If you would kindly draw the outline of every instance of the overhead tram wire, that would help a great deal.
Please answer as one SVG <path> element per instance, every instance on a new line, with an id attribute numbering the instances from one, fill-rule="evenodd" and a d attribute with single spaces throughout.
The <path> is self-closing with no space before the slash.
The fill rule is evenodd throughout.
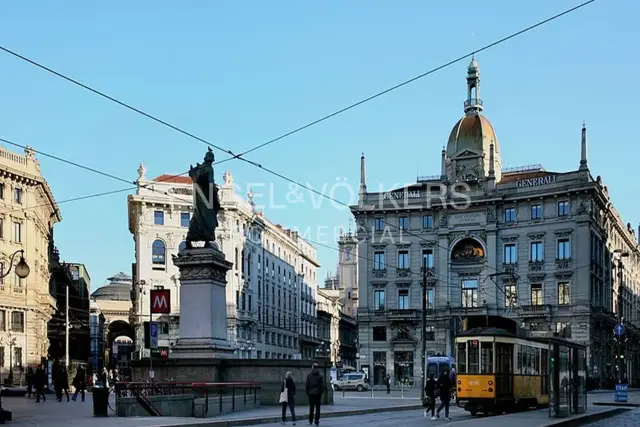
<path id="1" fill-rule="evenodd" d="M 157 183 L 162 183 L 176 177 L 187 174 L 189 171 L 176 175 L 169 175 L 165 178 L 154 181 L 148 184 L 142 184 L 138 185 L 137 181 L 130 181 L 126 179 L 67 159 L 54 155 L 2 138 L 0 138 L 0 142 L 15 146 L 24 149 L 29 149 L 35 153 L 73 166 L 88 171 L 119 181 L 135 185 L 135 186 L 104 192 L 87 195 L 64 200 L 57 202 L 57 204 L 81 200 L 103 196 L 134 190 L 139 187 L 147 189 L 154 192 L 169 196 L 181 201 L 183 200 L 167 192 L 154 189 L 150 187 Z M 28 207 L 15 209 L 7 212 L 24 211 L 35 208 L 48 205 L 48 203 L 43 203 Z"/>
<path id="2" fill-rule="evenodd" d="M 241 153 L 220 161 L 217 164 L 236 159 L 243 159 L 243 156 L 286 138 L 306 129 L 352 109 L 382 96 L 439 71 L 466 59 L 478 53 L 482 52 L 543 25 L 595 2 L 597 0 L 589 0 L 530 26 L 502 38 L 469 53 L 461 56 L 402 82 L 343 108 L 290 131 L 275 138 L 258 145 Z"/>
<path id="3" fill-rule="evenodd" d="M 103 97 L 181 133 L 227 153 L 231 154 L 233 158 L 237 158 L 253 165 L 275 176 L 337 203 L 348 208 L 347 204 L 274 171 L 259 164 L 234 154 L 230 151 L 226 150 L 192 134 L 114 98 L 32 60 L 0 45 L 0 49 L 19 58 Z M 477 53 L 488 49 L 527 32 L 595 2 L 597 0 L 589 0 L 512 34 L 487 45 L 481 48 L 404 82 L 389 89 L 355 104 L 350 108 L 348 107 L 302 127 L 298 130 L 292 131 L 267 143 L 272 143 L 291 135 L 341 113 L 382 95 L 456 63 Z M 400 227 L 383 220 L 380 221 L 394 228 L 425 241 L 424 237 L 406 230 L 401 230 Z M 266 143 L 251 150 L 262 148 Z M 78 165 L 73 162 L 66 161 L 67 163 Z M 109 174 L 101 173 L 102 175 L 109 176 Z M 223 163 L 226 159 L 217 163 Z M 116 177 L 115 179 L 124 180 Z M 497 272 L 496 268 L 491 267 Z M 84 168 L 90 170 L 92 168 Z"/>
<path id="4" fill-rule="evenodd" d="M 226 153 L 232 156 L 215 163 L 219 164 L 229 160 L 238 159 L 262 169 L 261 165 L 242 156 L 274 143 L 299 132 L 382 96 L 459 62 L 476 54 L 489 49 L 580 9 L 595 2 L 597 0 L 589 0 L 584 2 L 495 41 L 480 48 L 441 65 L 357 102 L 270 140 L 240 154 L 236 154 L 229 150 L 216 145 L 196 135 L 118 99 L 40 63 L 0 44 L 0 50 L 93 93 L 160 124 L 195 140 Z"/>

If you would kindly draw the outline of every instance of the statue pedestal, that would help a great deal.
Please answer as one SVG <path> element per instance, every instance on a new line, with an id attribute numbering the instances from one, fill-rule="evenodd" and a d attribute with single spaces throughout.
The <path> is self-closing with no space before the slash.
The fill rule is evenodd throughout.
<path id="1" fill-rule="evenodd" d="M 223 253 L 215 248 L 193 248 L 184 250 L 177 255 L 173 255 L 173 262 L 179 268 L 180 276 L 180 309 L 179 340 L 172 350 L 170 358 L 192 359 L 201 358 L 225 358 L 233 356 L 233 349 L 228 342 L 226 296 L 226 273 L 233 265 L 226 260 Z"/>

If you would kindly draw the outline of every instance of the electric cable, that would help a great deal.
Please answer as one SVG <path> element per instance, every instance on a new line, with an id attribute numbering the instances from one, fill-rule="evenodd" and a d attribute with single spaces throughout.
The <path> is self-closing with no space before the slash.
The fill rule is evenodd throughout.
<path id="1" fill-rule="evenodd" d="M 231 155 L 229 159 L 222 159 L 219 163 L 234 159 L 239 159 L 255 166 L 260 165 L 243 157 L 244 155 L 276 142 L 352 109 L 398 89 L 457 63 L 476 54 L 487 50 L 582 8 L 595 2 L 597 0 L 589 0 L 584 2 L 504 37 L 473 51 L 402 82 L 325 116 L 261 144 L 240 154 L 235 154 L 230 150 L 216 145 L 196 135 L 168 122 L 90 86 L 27 57 L 5 46 L 0 45 L 0 50 L 82 88 L 147 118 L 197 141 Z"/>

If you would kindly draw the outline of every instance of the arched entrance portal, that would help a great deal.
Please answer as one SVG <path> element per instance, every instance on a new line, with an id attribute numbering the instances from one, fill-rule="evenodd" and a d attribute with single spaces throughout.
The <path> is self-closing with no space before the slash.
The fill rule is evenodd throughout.
<path id="1" fill-rule="evenodd" d="M 118 320 L 110 323 L 107 330 L 106 351 L 105 359 L 109 369 L 118 369 L 121 378 L 123 377 L 128 378 L 130 373 L 129 367 L 134 347 L 134 331 L 131 325 L 125 321 Z"/>

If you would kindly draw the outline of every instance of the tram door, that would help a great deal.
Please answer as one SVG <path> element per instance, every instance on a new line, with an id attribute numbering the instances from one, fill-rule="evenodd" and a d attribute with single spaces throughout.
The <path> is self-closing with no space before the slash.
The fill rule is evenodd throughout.
<path id="1" fill-rule="evenodd" d="M 513 357 L 514 345 L 510 343 L 504 343 L 496 342 L 495 345 L 496 351 L 495 358 L 496 364 L 495 368 L 496 378 L 496 396 L 497 398 L 513 396 L 513 372 L 514 374 Z"/>

